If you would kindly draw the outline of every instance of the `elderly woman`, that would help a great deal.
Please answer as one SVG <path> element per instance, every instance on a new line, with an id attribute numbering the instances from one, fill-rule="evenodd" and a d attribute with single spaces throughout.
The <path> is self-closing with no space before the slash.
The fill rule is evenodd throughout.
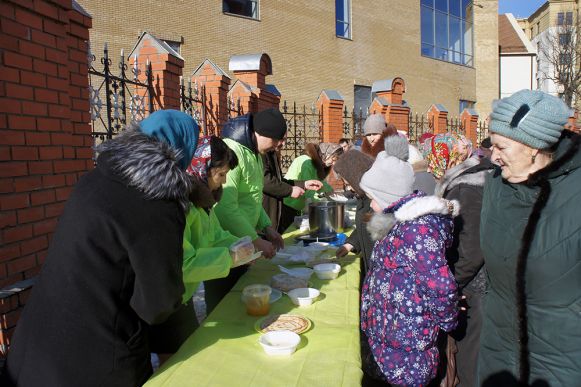
<path id="1" fill-rule="evenodd" d="M 481 244 L 488 273 L 489 289 L 484 302 L 484 320 L 480 347 L 479 366 L 480 383 L 497 386 L 526 385 L 535 381 L 553 386 L 577 386 L 581 380 L 581 209 L 578 203 L 581 192 L 581 154 L 579 150 L 580 136 L 563 129 L 570 113 L 568 107 L 559 99 L 539 91 L 522 90 L 500 101 L 492 113 L 490 127 L 492 147 L 492 160 L 500 169 L 485 185 L 481 218 Z"/>
<path id="2" fill-rule="evenodd" d="M 318 145 L 313 143 L 310 143 L 305 146 L 305 154 L 296 158 L 291 164 L 285 176 L 285 179 L 296 181 L 297 180 L 319 180 L 324 186 L 317 192 L 333 192 L 332 188 L 325 180 L 329 174 L 333 166 L 343 152 L 342 146 L 332 143 L 322 143 Z M 305 207 L 307 199 L 314 199 L 316 191 L 310 190 L 303 195 L 297 198 L 289 197 L 285 197 L 281 217 L 281 229 L 285 229 L 294 221 L 294 217 L 301 214 L 300 213 Z"/>

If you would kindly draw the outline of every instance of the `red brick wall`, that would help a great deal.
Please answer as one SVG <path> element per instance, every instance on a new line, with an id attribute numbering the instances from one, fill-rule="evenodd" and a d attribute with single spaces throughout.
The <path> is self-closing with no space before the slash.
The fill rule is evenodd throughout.
<path id="1" fill-rule="evenodd" d="M 38 273 L 46 255 L 49 242 L 66 199 L 79 176 L 92 167 L 92 143 L 89 111 L 87 67 L 87 44 L 91 22 L 90 17 L 74 9 L 70 0 L 5 0 L 0 3 L 0 243 L 0 314 L 0 352 L 15 324 L 20 308 L 26 301 L 27 293 L 19 290 L 30 288 L 30 281 L 18 282 L 32 278 Z"/>

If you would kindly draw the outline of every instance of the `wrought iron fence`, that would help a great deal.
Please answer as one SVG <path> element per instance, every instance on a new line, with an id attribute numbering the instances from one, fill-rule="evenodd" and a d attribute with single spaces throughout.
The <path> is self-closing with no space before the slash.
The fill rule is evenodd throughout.
<path id="1" fill-rule="evenodd" d="M 127 77 L 126 72 L 128 67 L 122 50 L 117 66 L 119 70 L 118 75 L 114 75 L 111 70 L 112 61 L 109 56 L 107 45 L 105 43 L 103 57 L 99 60 L 103 67 L 102 71 L 98 71 L 93 64 L 96 59 L 89 49 L 88 55 L 90 106 L 92 134 L 96 141 L 104 141 L 124 130 L 129 121 L 141 121 L 150 112 L 154 111 L 152 93 L 152 75 L 150 62 L 145 64 L 145 83 L 138 80 L 141 71 L 136 57 L 131 70 L 132 78 Z"/>
<path id="2" fill-rule="evenodd" d="M 240 98 L 238 97 L 235 102 L 233 95 L 232 97 L 231 95 L 227 100 L 228 118 L 234 118 L 244 114 L 242 110 L 241 105 Z"/>
<path id="3" fill-rule="evenodd" d="M 410 143 L 416 145 L 418 144 L 421 137 L 424 133 L 429 133 L 433 132 L 433 120 L 422 114 L 414 113 L 413 115 L 410 111 L 409 118 L 409 127 L 408 134 Z"/>
<path id="4" fill-rule="evenodd" d="M 199 87 L 197 81 L 194 82 L 194 85 L 192 89 L 192 82 L 188 80 L 187 87 L 184 83 L 183 77 L 180 84 L 180 95 L 181 109 L 184 113 L 188 114 L 194 118 L 200 127 L 201 132 L 205 135 L 213 134 L 215 133 L 208 133 L 208 131 L 205 106 L 206 106 L 204 86 Z"/>
<path id="5" fill-rule="evenodd" d="M 345 106 L 343 113 L 343 133 L 345 138 L 351 139 L 354 143 L 363 136 L 363 126 L 366 118 L 369 113 L 368 108 L 365 112 L 361 107 L 357 112 L 355 108 L 353 108 L 350 113 Z"/>
<path id="6" fill-rule="evenodd" d="M 293 160 L 298 156 L 302 155 L 306 144 L 310 142 L 318 143 L 321 142 L 322 136 L 321 130 L 322 126 L 322 114 L 316 109 L 314 105 L 308 110 L 304 104 L 302 108 L 297 108 L 296 101 L 292 106 L 291 110 L 286 101 L 284 101 L 282 112 L 287 124 L 287 136 L 285 144 L 281 152 L 281 169 L 285 173 Z"/>

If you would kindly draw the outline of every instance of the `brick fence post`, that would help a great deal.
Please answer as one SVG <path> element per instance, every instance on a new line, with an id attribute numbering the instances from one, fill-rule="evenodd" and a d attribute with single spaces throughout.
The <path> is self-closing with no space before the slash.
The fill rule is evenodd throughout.
<path id="1" fill-rule="evenodd" d="M 336 90 L 323 90 L 319 96 L 316 102 L 319 113 L 320 111 L 321 119 L 320 131 L 322 134 L 322 142 L 338 143 L 343 136 L 344 120 L 343 114 L 344 104 L 344 99 Z M 335 189 L 343 189 L 343 182 L 339 179 L 336 178 L 334 172 L 331 172 L 327 178 L 327 182 Z"/>
<path id="2" fill-rule="evenodd" d="M 430 108 L 427 114 L 428 121 L 431 123 L 432 129 L 432 133 L 434 134 L 447 133 L 447 120 L 448 112 L 444 106 L 440 104 L 433 104 Z"/>
<path id="3" fill-rule="evenodd" d="M 272 63 L 270 57 L 265 53 L 261 54 L 237 55 L 231 57 L 229 63 L 229 69 L 237 79 L 232 86 L 229 93 L 229 97 L 234 101 L 239 101 L 242 113 L 255 112 L 272 107 L 279 109 L 281 95 L 274 85 L 266 84 L 265 76 L 272 75 Z"/>
<path id="4" fill-rule="evenodd" d="M 475 149 L 478 145 L 478 135 L 477 131 L 479 114 L 473 109 L 465 108 L 461 114 L 460 118 L 462 125 L 464 129 L 464 134 L 472 143 Z"/>
<path id="5" fill-rule="evenodd" d="M 409 121 L 410 109 L 407 103 L 403 98 L 405 91 L 405 82 L 401 77 L 395 77 L 397 78 L 375 81 L 372 86 L 372 92 L 375 92 L 377 96 L 371 104 L 370 111 L 372 113 L 376 112 L 382 114 L 388 123 L 394 124 L 398 130 L 407 133 L 409 132 Z"/>
<path id="6" fill-rule="evenodd" d="M 2 2 L 0 32 L 0 179 L 0 356 L 5 354 L 21 309 L 26 302 L 30 290 L 46 256 L 51 237 L 67 198 L 78 178 L 93 166 L 93 158 L 89 110 L 87 44 L 92 21 L 90 16 L 75 2 L 43 0 L 29 1 L 7 1 Z"/>
<path id="7" fill-rule="evenodd" d="M 581 128 L 578 124 L 578 112 L 575 108 L 575 110 L 573 110 L 571 115 L 568 120 L 567 125 L 566 123 L 565 128 L 577 133 L 581 133 Z"/>
<path id="8" fill-rule="evenodd" d="M 229 116 L 228 105 L 228 92 L 231 81 L 230 77 L 219 67 L 207 58 L 192 74 L 191 82 L 197 86 L 198 96 L 204 95 L 205 106 L 202 108 L 205 110 L 206 128 L 206 134 L 219 135 L 221 126 L 227 121 Z"/>
<path id="9" fill-rule="evenodd" d="M 184 65 L 184 59 L 168 45 L 147 32 L 143 32 L 139 38 L 133 50 L 129 55 L 130 66 L 134 66 L 136 57 L 138 64 L 142 65 L 150 63 L 152 72 L 151 76 L 152 82 L 152 89 L 154 110 L 165 109 L 173 109 L 180 110 L 181 105 L 180 96 L 180 80 Z M 140 71 L 138 78 L 140 82 L 147 83 L 147 71 Z M 142 96 L 146 93 L 138 87 L 137 93 Z"/>

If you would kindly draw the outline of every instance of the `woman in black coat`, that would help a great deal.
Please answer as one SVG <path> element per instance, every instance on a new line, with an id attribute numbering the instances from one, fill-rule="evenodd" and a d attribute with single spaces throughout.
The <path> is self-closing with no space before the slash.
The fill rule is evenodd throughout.
<path id="1" fill-rule="evenodd" d="M 184 288 L 182 280 L 182 237 L 191 182 L 185 172 L 197 144 L 198 126 L 190 116 L 177 111 L 157 111 L 139 125 L 134 125 L 116 138 L 101 144 L 96 168 L 80 178 L 65 206 L 40 275 L 16 329 L 0 384 L 4 386 L 138 386 L 143 384 L 151 374 L 150 351 L 147 335 L 147 325 L 161 323 L 180 306 Z"/>

